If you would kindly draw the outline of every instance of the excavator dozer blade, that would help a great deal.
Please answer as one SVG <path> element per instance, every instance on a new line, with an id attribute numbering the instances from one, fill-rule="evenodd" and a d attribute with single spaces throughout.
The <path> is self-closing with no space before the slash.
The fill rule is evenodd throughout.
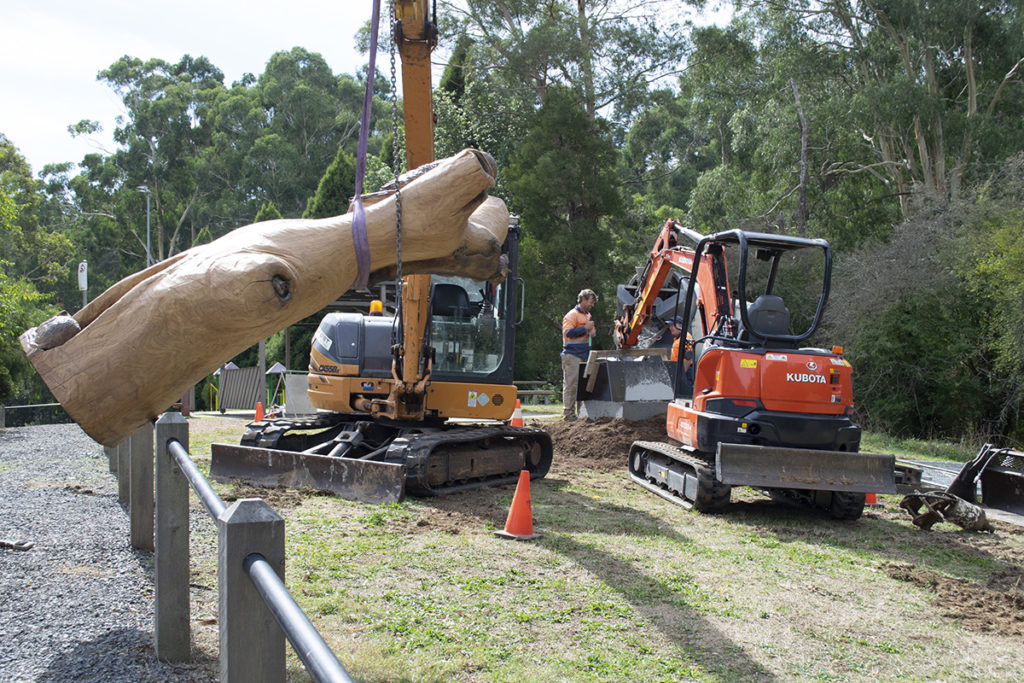
<path id="1" fill-rule="evenodd" d="M 223 482 L 238 479 L 255 486 L 279 486 L 293 488 L 307 488 L 334 493 L 342 498 L 370 503 L 401 502 L 405 496 L 406 466 L 397 464 L 309 454 L 297 452 L 218 443 L 211 445 L 211 479 Z"/>
<path id="2" fill-rule="evenodd" d="M 724 484 L 736 486 L 750 486 L 756 488 L 774 488 L 893 494 L 897 493 L 895 481 L 895 456 L 844 451 L 831 451 L 765 446 L 719 443 L 716 458 L 717 477 Z"/>

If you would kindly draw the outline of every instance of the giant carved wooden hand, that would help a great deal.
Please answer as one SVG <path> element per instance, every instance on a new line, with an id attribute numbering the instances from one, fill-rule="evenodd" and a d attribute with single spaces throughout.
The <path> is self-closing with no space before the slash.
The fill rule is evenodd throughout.
<path id="1" fill-rule="evenodd" d="M 325 307 L 352 286 L 358 271 L 351 230 L 351 214 L 320 220 L 289 219 L 257 223 L 239 228 L 211 243 L 188 250 L 118 282 L 68 320 L 56 336 L 47 333 L 53 324 L 27 330 L 20 339 L 26 354 L 62 406 L 88 435 L 104 445 L 114 445 L 168 408 L 192 386 L 230 358 L 264 338 Z M 403 273 L 457 274 L 496 281 L 504 276 L 500 250 L 509 223 L 504 203 L 485 194 L 497 174 L 493 159 L 480 151 L 464 150 L 401 186 Z M 365 209 L 373 280 L 393 272 L 396 261 L 394 194 L 376 197 Z"/>

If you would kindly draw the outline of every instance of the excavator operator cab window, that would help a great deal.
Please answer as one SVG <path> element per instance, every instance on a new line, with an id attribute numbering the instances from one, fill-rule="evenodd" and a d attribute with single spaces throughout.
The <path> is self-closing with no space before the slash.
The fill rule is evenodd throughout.
<path id="1" fill-rule="evenodd" d="M 464 319 L 470 316 L 471 307 L 467 291 L 460 284 L 440 282 L 433 285 L 431 297 L 431 312 L 433 316 L 438 316 L 447 318 Z"/>
<path id="2" fill-rule="evenodd" d="M 434 276 L 431 292 L 430 344 L 435 352 L 434 372 L 441 373 L 488 375 L 501 367 L 505 346 L 504 301 L 508 293 L 506 283 L 497 286 L 463 277 Z"/>

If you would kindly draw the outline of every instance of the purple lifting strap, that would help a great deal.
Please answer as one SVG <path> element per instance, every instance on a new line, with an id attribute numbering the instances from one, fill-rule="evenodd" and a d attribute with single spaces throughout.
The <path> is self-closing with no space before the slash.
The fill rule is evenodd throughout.
<path id="1" fill-rule="evenodd" d="M 366 165 L 366 156 L 374 81 L 380 9 L 380 0 L 373 0 L 373 9 L 369 51 L 369 61 L 358 148 L 355 184 L 355 198 L 353 210 L 352 233 L 358 268 L 357 278 L 351 287 L 354 289 L 366 289 L 370 270 L 370 258 L 364 208 L 361 201 L 361 197 Z"/>

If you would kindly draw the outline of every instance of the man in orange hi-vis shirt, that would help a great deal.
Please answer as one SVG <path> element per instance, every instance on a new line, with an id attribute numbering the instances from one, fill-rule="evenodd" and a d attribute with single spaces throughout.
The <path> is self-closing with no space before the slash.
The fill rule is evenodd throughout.
<path id="1" fill-rule="evenodd" d="M 563 419 L 569 421 L 576 420 L 576 396 L 580 364 L 588 359 L 590 348 L 590 339 L 596 335 L 596 328 L 590 312 L 599 299 L 592 289 L 582 289 L 577 296 L 577 305 L 563 317 L 562 326 L 563 348 L 561 355 L 563 374 Z"/>
<path id="2" fill-rule="evenodd" d="M 668 321 L 668 328 L 674 340 L 671 349 L 670 361 L 676 361 L 679 359 L 679 348 L 682 337 L 683 323 L 683 318 L 680 316 L 675 316 Z"/>

